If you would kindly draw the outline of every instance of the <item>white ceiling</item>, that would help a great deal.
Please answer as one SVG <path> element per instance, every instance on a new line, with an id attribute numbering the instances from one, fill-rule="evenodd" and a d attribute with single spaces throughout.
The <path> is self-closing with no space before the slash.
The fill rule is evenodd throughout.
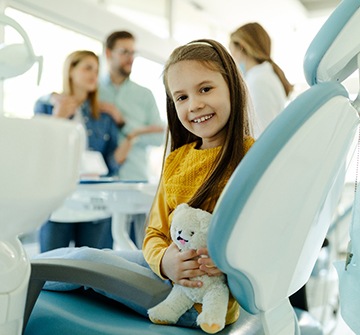
<path id="1" fill-rule="evenodd" d="M 190 38 L 207 37 L 213 37 L 225 43 L 225 36 L 242 24 L 253 21 L 261 23 L 273 38 L 274 41 L 281 39 L 286 40 L 289 35 L 305 30 L 312 37 L 317 29 L 341 0 L 86 0 L 106 8 L 113 13 L 131 21 L 139 21 L 141 26 L 144 22 L 143 17 L 152 18 L 153 22 L 149 30 L 156 34 L 164 33 L 166 37 L 166 31 L 170 31 L 170 35 L 180 42 L 185 42 Z M 156 31 L 156 25 L 160 23 L 160 32 Z M 180 33 L 175 29 L 176 25 L 181 27 Z M 191 30 L 191 37 L 186 34 L 187 29 Z M 204 28 L 205 23 L 209 27 L 208 31 Z M 210 34 L 213 36 L 205 36 Z"/>
<path id="2" fill-rule="evenodd" d="M 228 29 L 233 29 L 244 22 L 254 21 L 259 21 L 268 22 L 268 25 L 276 25 L 282 23 L 291 22 L 296 23 L 302 18 L 316 17 L 326 15 L 339 4 L 341 0 L 221 0 L 122 0 L 88 0 L 96 3 L 100 5 L 114 5 L 124 10 L 131 10 L 159 17 L 166 17 L 170 6 L 174 7 L 180 3 L 188 3 L 187 10 L 174 12 L 173 16 L 177 18 L 186 17 L 189 13 L 191 7 L 197 12 L 199 17 L 206 16 L 215 23 Z"/>
<path id="3" fill-rule="evenodd" d="M 16 8 L 51 21 L 101 40 L 111 31 L 118 29 L 127 29 L 135 33 L 137 37 L 139 51 L 146 57 L 161 62 L 165 60 L 175 45 L 185 43 L 197 38 L 215 38 L 227 46 L 230 33 L 242 24 L 253 21 L 261 23 L 269 33 L 272 39 L 272 57 L 283 69 L 292 82 L 301 86 L 306 84 L 302 69 L 304 56 L 309 45 L 315 35 L 340 0 L 75 0 L 5 0 Z"/>
<path id="4" fill-rule="evenodd" d="M 322 24 L 341 0 L 86 0 L 92 1 L 116 14 L 131 21 L 139 20 L 140 25 L 156 34 L 166 34 L 160 37 L 171 37 L 165 35 L 170 32 L 171 36 L 180 43 L 185 43 L 192 39 L 204 37 L 214 38 L 227 45 L 229 34 L 239 26 L 247 22 L 256 21 L 262 24 L 272 37 L 273 45 L 273 57 L 279 63 L 294 82 L 303 82 L 302 63 L 307 47 Z M 147 27 L 143 24 L 145 16 L 153 18 L 153 24 Z M 157 22 L 160 27 L 160 32 L 156 30 Z"/>
<path id="5" fill-rule="evenodd" d="M 299 0 L 309 12 L 314 12 L 322 10 L 327 10 L 332 9 L 339 4 L 341 0 Z"/>

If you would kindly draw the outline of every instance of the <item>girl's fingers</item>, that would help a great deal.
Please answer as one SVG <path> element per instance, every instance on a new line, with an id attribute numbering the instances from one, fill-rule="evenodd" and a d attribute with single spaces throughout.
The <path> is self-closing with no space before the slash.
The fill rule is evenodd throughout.
<path id="1" fill-rule="evenodd" d="M 179 281 L 178 284 L 183 286 L 193 288 L 198 287 L 202 287 L 203 283 L 200 281 L 194 281 L 187 279 L 183 279 Z"/>

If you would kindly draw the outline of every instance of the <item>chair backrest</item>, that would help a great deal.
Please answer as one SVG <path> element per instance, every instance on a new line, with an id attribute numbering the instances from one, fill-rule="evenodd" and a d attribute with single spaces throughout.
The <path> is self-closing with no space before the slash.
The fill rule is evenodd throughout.
<path id="1" fill-rule="evenodd" d="M 291 103 L 268 128 L 250 150 L 234 173 L 217 204 L 210 229 L 209 244 L 211 255 L 222 270 L 228 274 L 228 281 L 233 293 L 242 306 L 251 313 L 256 313 L 270 309 L 299 289 L 308 279 L 317 257 L 342 190 L 336 183 L 342 183 L 345 172 L 342 168 L 354 138 L 358 122 L 357 113 L 349 102 L 346 91 L 341 85 L 334 83 L 326 83 L 312 87 Z"/>
<path id="2" fill-rule="evenodd" d="M 327 20 L 314 38 L 307 51 L 304 60 L 304 69 L 306 79 L 309 85 L 313 85 L 317 83 L 331 81 L 342 82 L 358 68 L 357 57 L 360 51 L 360 43 L 356 43 L 356 37 L 360 35 L 360 0 L 343 0 Z"/>

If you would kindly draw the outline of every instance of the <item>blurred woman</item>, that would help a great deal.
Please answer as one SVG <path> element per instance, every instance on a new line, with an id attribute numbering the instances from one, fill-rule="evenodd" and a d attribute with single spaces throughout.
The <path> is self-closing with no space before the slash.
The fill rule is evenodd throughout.
<path id="1" fill-rule="evenodd" d="M 59 93 L 52 93 L 41 98 L 36 102 L 34 110 L 35 114 L 47 114 L 55 117 L 70 119 L 84 126 L 87 136 L 87 150 L 100 152 L 107 166 L 110 175 L 117 175 L 119 167 L 118 158 L 121 153 L 121 149 L 118 145 L 118 129 L 112 117 L 106 113 L 101 113 L 98 100 L 98 79 L 99 61 L 98 56 L 91 51 L 83 50 L 71 53 L 65 61 L 63 71 L 63 91 Z M 76 246 L 88 246 L 98 248 L 112 248 L 113 242 L 111 231 L 111 218 L 108 213 L 100 214 L 75 212 L 63 209 L 52 214 L 49 221 L 42 226 L 40 232 L 40 248 L 42 252 L 61 247 L 67 247 L 72 240 Z"/>
<path id="2" fill-rule="evenodd" d="M 270 37 L 263 27 L 258 23 L 248 23 L 240 27 L 230 35 L 230 44 L 229 49 L 245 78 L 249 91 L 254 110 L 254 118 L 253 123 L 254 137 L 258 138 L 263 131 L 270 123 L 284 108 L 288 98 L 293 89 L 293 85 L 289 83 L 284 73 L 281 69 L 271 58 L 271 41 Z"/>

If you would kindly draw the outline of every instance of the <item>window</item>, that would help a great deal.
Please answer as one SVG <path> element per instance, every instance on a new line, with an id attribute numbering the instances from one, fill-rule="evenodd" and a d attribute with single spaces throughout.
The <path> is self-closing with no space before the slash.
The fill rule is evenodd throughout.
<path id="1" fill-rule="evenodd" d="M 67 55 L 76 50 L 83 49 L 91 50 L 100 55 L 102 54 L 102 42 L 83 35 L 49 22 L 24 13 L 11 8 L 7 8 L 5 14 L 12 18 L 20 24 L 27 33 L 32 44 L 35 54 L 43 57 L 43 66 L 41 80 L 39 86 L 37 85 L 38 65 L 36 64 L 27 72 L 17 77 L 8 79 L 4 81 L 4 94 L 3 109 L 6 114 L 15 116 L 26 117 L 31 117 L 33 114 L 33 108 L 36 101 L 40 96 L 48 94 L 51 92 L 61 92 L 62 88 L 62 67 Z M 165 93 L 161 78 L 162 68 L 162 64 L 157 63 L 142 57 L 137 57 L 134 63 L 133 72 L 131 76 L 133 80 L 144 86 L 149 88 L 153 92 L 160 111 L 161 116 L 165 121 Z M 22 42 L 22 38 L 10 27 L 5 27 L 5 44 Z M 101 61 L 105 61 L 102 56 Z M 44 30 L 48 33 L 43 34 Z"/>
<path id="2" fill-rule="evenodd" d="M 4 101 L 3 105 L 5 113 L 25 117 L 32 116 L 34 103 L 41 96 L 53 91 L 61 91 L 62 87 L 62 65 L 67 55 L 75 50 L 82 49 L 90 49 L 97 53 L 101 53 L 102 47 L 101 42 L 66 29 L 51 23 L 13 9 L 7 7 L 5 14 L 12 18 L 20 24 L 27 33 L 32 44 L 35 55 L 43 55 L 43 67 L 41 80 L 39 86 L 37 86 L 37 63 L 27 72 L 22 75 L 4 81 Z M 6 27 L 5 32 L 5 41 L 7 44 L 17 42 L 16 36 L 10 32 L 11 27 Z"/>

